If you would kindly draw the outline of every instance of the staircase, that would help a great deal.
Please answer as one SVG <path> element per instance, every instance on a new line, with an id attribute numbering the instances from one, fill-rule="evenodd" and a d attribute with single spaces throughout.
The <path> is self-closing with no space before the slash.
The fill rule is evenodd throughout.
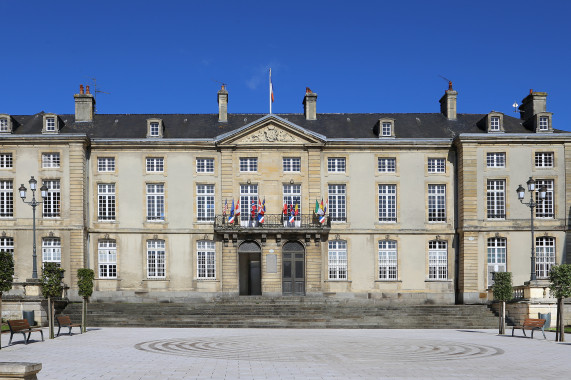
<path id="1" fill-rule="evenodd" d="M 304 297 L 280 297 L 274 298 L 250 296 L 206 301 L 202 300 L 185 303 L 88 303 L 88 325 L 102 327 L 164 327 L 199 328 L 343 328 L 408 329 L 412 328 L 425 329 L 465 329 L 498 328 L 498 317 L 486 305 L 447 305 L 443 306 L 427 305 L 390 305 L 370 300 L 339 300 Z M 81 303 L 70 303 L 62 313 L 70 316 L 73 321 L 81 321 Z"/>

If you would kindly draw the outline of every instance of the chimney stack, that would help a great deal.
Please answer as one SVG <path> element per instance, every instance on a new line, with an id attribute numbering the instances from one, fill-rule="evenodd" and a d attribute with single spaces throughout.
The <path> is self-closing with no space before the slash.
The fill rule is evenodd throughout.
<path id="1" fill-rule="evenodd" d="M 522 100 L 522 103 L 519 108 L 520 112 L 520 118 L 523 120 L 527 120 L 540 113 L 546 112 L 546 102 L 547 92 L 535 92 L 531 88 L 529 95 Z"/>
<path id="2" fill-rule="evenodd" d="M 224 83 L 221 88 L 218 92 L 217 100 L 218 100 L 219 113 L 219 117 L 218 121 L 221 122 L 227 122 L 228 120 L 227 116 L 228 98 L 228 92 L 225 88 L 225 87 Z"/>
<path id="3" fill-rule="evenodd" d="M 447 120 L 456 120 L 457 116 L 457 98 L 458 92 L 453 90 L 452 83 L 453 82 L 449 81 L 449 88 L 445 92 L 445 93 L 439 101 L 441 106 L 441 113 L 449 119 Z"/>
<path id="4" fill-rule="evenodd" d="M 80 89 L 79 94 L 74 94 L 75 104 L 75 122 L 92 122 L 94 113 L 95 105 L 95 99 L 93 95 L 89 92 L 89 86 L 86 86 L 86 92 L 84 93 L 83 85 L 80 85 Z"/>
<path id="5" fill-rule="evenodd" d="M 306 93 L 303 102 L 304 108 L 304 112 L 306 120 L 316 120 L 316 104 L 317 94 L 312 92 L 309 87 L 306 87 Z"/>

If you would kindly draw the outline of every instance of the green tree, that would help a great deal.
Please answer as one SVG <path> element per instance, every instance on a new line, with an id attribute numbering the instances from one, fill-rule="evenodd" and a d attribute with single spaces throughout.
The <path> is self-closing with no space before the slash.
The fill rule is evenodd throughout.
<path id="1" fill-rule="evenodd" d="M 93 294 L 93 290 L 94 270 L 86 268 L 82 268 L 78 270 L 78 294 L 83 297 L 82 310 L 82 331 L 86 333 L 86 324 L 87 306 L 88 298 Z"/>
<path id="2" fill-rule="evenodd" d="M 50 340 L 54 338 L 54 297 L 61 297 L 63 289 L 62 280 L 64 270 L 59 267 L 56 263 L 50 262 L 46 262 L 43 267 L 41 279 L 42 289 L 42 293 L 45 298 L 47 298 L 48 304 L 48 313 L 49 335 Z"/>
<path id="3" fill-rule="evenodd" d="M 512 276 L 511 272 L 494 272 L 494 283 L 492 287 L 494 300 L 500 301 L 501 310 L 500 311 L 499 330 L 499 334 L 501 335 L 505 334 L 505 302 L 511 300 L 513 296 Z"/>
<path id="4" fill-rule="evenodd" d="M 3 293 L 12 289 L 13 278 L 14 274 L 14 265 L 13 256 L 10 252 L 0 251 L 0 324 L 1 326 L 2 304 L 2 297 Z M 0 349 L 1 347 L 1 339 L 0 341 Z"/>
<path id="5" fill-rule="evenodd" d="M 563 265 L 553 266 L 550 271 L 550 289 L 551 293 L 557 300 L 556 341 L 565 342 L 564 329 L 564 304 L 563 302 L 564 298 L 571 297 L 571 264 L 561 264 Z"/>

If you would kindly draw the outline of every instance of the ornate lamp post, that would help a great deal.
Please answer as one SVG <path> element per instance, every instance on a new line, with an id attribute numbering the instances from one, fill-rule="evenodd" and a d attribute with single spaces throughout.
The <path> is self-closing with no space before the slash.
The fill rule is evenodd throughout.
<path id="1" fill-rule="evenodd" d="M 37 189 L 37 180 L 35 180 L 34 176 L 31 176 L 29 183 L 30 188 L 32 192 L 32 201 L 26 201 L 26 194 L 27 190 L 25 186 L 22 184 L 19 189 L 20 196 L 23 202 L 31 206 L 33 210 L 33 267 L 32 278 L 37 280 L 38 276 L 37 272 L 36 245 L 36 207 L 44 202 L 37 201 L 35 197 L 35 193 Z M 47 196 L 48 188 L 44 183 L 40 189 L 41 193 L 41 197 L 44 198 Z"/>
<path id="2" fill-rule="evenodd" d="M 516 191 L 520 202 L 530 208 L 531 234 L 531 276 L 530 280 L 535 282 L 536 278 L 535 250 L 534 231 L 534 209 L 545 200 L 546 196 L 547 190 L 546 186 L 542 185 L 538 190 L 536 187 L 536 183 L 531 176 L 526 183 L 530 194 L 530 202 L 524 202 L 525 193 L 525 189 L 520 184 Z M 538 200 L 534 200 L 534 195 L 537 191 L 539 195 Z"/>

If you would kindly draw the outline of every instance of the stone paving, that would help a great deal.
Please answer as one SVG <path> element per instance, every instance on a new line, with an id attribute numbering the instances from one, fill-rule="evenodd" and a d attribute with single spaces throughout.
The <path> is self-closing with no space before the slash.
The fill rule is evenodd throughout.
<path id="1" fill-rule="evenodd" d="M 41 342 L 38 334 L 32 334 L 33 341 L 24 346 L 21 336 L 14 336 L 14 345 L 7 347 L 9 335 L 3 334 L 0 362 L 41 362 L 43 367 L 37 379 L 328 379 L 431 378 L 538 378 L 555 379 L 571 377 L 571 343 L 554 343 L 554 333 L 547 333 L 547 341 L 537 332 L 534 339 L 524 338 L 520 330 L 517 337 L 497 336 L 497 330 L 393 330 L 279 329 L 180 329 L 158 328 L 93 328 L 83 335 L 63 336 Z"/>

